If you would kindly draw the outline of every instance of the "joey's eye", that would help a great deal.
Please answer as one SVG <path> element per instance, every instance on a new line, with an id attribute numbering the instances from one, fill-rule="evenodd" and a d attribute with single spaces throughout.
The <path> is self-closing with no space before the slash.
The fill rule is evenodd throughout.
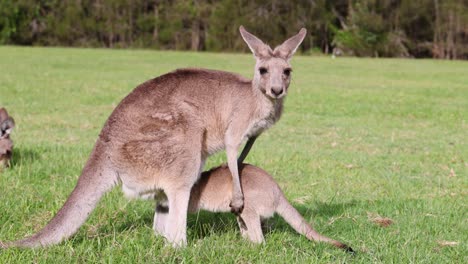
<path id="1" fill-rule="evenodd" d="M 262 67 L 260 68 L 259 69 L 259 73 L 262 75 L 266 74 L 268 71 L 266 68 Z"/>
<path id="2" fill-rule="evenodd" d="M 286 76 L 290 76 L 290 75 L 292 71 L 292 69 L 288 68 L 286 69 L 284 69 L 283 74 Z"/>

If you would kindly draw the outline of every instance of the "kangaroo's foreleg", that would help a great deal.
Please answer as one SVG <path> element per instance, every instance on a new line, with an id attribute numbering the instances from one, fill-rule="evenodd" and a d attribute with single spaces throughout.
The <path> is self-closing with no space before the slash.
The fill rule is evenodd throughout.
<path id="1" fill-rule="evenodd" d="M 249 153 L 254 143 L 258 136 L 254 136 L 250 138 L 249 138 L 237 161 L 238 165 L 238 166 L 243 163 L 245 159 Z"/>
<path id="2" fill-rule="evenodd" d="M 232 196 L 231 201 L 229 205 L 233 213 L 239 214 L 242 212 L 244 204 L 244 199 L 242 191 L 240 182 L 239 175 L 237 160 L 238 149 L 240 145 L 240 141 L 239 143 L 229 144 L 226 146 L 226 150 L 228 162 L 228 166 L 232 176 Z"/>

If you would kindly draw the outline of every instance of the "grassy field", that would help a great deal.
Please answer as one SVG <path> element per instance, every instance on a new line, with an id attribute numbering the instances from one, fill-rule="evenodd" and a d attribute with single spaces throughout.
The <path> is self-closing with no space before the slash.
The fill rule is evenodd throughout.
<path id="1" fill-rule="evenodd" d="M 88 221 L 73 238 L 51 248 L 30 250 L 11 249 L 0 251 L 0 263 L 78 263 L 87 262 L 120 263 L 124 262 L 235 263 L 468 263 L 468 62 L 454 61 L 339 58 L 297 56 L 293 61 L 294 75 L 282 120 L 259 138 L 247 160 L 271 173 L 283 189 L 291 203 L 323 234 L 349 243 L 358 253 L 352 256 L 326 245 L 314 243 L 297 234 L 279 216 L 270 220 L 266 234 L 266 244 L 255 246 L 241 239 L 233 215 L 202 213 L 188 217 L 188 246 L 178 251 L 164 245 L 164 240 L 153 235 L 152 222 L 154 204 L 149 201 L 127 201 L 118 187 L 104 197 Z M 0 174 L 0 241 L 19 239 L 41 229 L 62 205 L 73 188 L 104 122 L 118 102 L 137 85 L 148 79 L 180 67 L 200 67 L 231 71 L 250 77 L 254 62 L 250 55 L 116 50 L 0 47 L 0 106 L 5 106 L 18 124 L 12 136 L 16 144 L 12 168 Z M 226 161 L 222 153 L 209 159 L 207 168 Z M 394 223 L 384 228 L 375 223 L 378 216 L 391 219 Z"/>

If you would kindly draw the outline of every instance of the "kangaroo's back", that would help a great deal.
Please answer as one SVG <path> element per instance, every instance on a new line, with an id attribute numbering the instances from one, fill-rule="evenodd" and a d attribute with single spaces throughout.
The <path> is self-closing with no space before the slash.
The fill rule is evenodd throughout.
<path id="1" fill-rule="evenodd" d="M 108 125 L 111 128 L 116 125 L 117 120 L 132 119 L 136 116 L 148 114 L 155 112 L 161 112 L 173 110 L 172 108 L 186 104 L 192 104 L 198 111 L 202 111 L 206 109 L 212 109 L 213 105 L 228 103 L 224 100 L 234 100 L 238 97 L 250 93 L 251 81 L 233 73 L 228 72 L 204 69 L 192 69 L 179 69 L 149 80 L 139 85 L 120 102 L 109 118 Z M 109 134 L 113 134 L 111 130 Z"/>
<path id="2" fill-rule="evenodd" d="M 239 114 L 255 105 L 252 96 L 251 81 L 239 75 L 229 72 L 201 69 L 180 69 L 152 79 L 138 86 L 120 102 L 107 121 L 100 135 L 106 142 L 113 141 L 117 147 L 122 142 L 152 138 L 152 136 L 164 136 L 166 131 L 170 131 L 165 135 L 179 131 L 188 127 L 201 130 L 206 130 L 206 139 L 207 143 L 220 140 L 233 112 L 235 107 L 242 109 Z"/>
<path id="3" fill-rule="evenodd" d="M 203 172 L 199 180 L 193 187 L 190 202 L 191 211 L 202 209 L 210 211 L 219 211 L 221 212 L 230 210 L 229 203 L 232 197 L 232 178 L 228 166 L 223 165 L 204 172 Z M 267 172 L 260 168 L 249 164 L 242 164 L 239 168 L 239 173 L 241 184 L 245 199 L 245 208 L 251 208 L 265 216 L 271 216 L 275 211 L 279 201 L 279 198 L 283 196 L 281 189 L 274 180 Z"/>
<path id="4" fill-rule="evenodd" d="M 307 223 L 301 215 L 287 200 L 280 188 L 271 176 L 265 171 L 258 167 L 247 164 L 241 164 L 239 174 L 245 199 L 245 210 L 238 216 L 238 220 L 242 235 L 247 238 L 256 243 L 261 243 L 264 239 L 260 224 L 260 220 L 273 216 L 274 213 L 278 213 L 294 230 L 311 240 L 328 243 L 353 253 L 352 248 L 340 242 L 322 235 L 313 229 L 311 225 Z M 193 186 L 191 197 L 189 211 L 194 212 L 200 209 L 217 212 L 226 212 L 230 210 L 229 204 L 232 194 L 232 182 L 229 171 L 227 166 L 223 165 L 202 173 L 200 180 Z"/>

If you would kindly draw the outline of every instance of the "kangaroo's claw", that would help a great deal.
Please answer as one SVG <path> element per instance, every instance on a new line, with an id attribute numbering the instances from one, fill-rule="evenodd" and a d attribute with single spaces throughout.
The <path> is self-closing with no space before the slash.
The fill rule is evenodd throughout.
<path id="1" fill-rule="evenodd" d="M 238 200 L 233 200 L 229 205 L 231 208 L 231 212 L 237 215 L 240 215 L 242 212 L 244 208 L 244 204 L 242 199 Z"/>

